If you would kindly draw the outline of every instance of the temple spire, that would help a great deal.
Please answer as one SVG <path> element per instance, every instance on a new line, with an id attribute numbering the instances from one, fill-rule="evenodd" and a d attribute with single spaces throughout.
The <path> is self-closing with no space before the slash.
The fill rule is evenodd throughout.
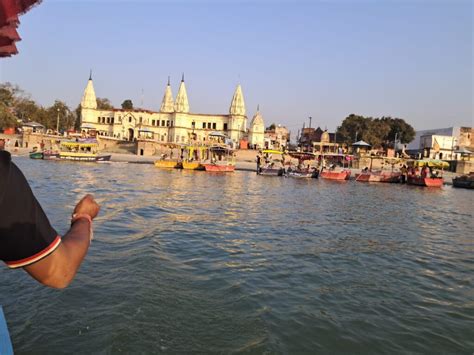
<path id="1" fill-rule="evenodd" d="M 230 115 L 243 116 L 245 116 L 246 113 L 245 104 L 242 92 L 241 86 L 239 83 L 236 88 L 235 92 L 233 96 L 229 111 Z"/>
<path id="2" fill-rule="evenodd" d="M 179 88 L 174 107 L 174 110 L 177 112 L 184 113 L 188 113 L 189 111 L 189 106 L 187 94 L 184 79 L 184 73 L 183 73 L 181 82 Z"/>
<path id="3" fill-rule="evenodd" d="M 95 91 L 93 86 L 92 75 L 92 69 L 90 72 L 90 76 L 81 101 L 81 107 L 84 108 L 97 109 L 97 103 Z"/>
<path id="4" fill-rule="evenodd" d="M 170 113 L 174 112 L 174 102 L 170 84 L 170 78 L 168 75 L 168 82 L 165 91 L 160 109 L 160 112 Z"/>

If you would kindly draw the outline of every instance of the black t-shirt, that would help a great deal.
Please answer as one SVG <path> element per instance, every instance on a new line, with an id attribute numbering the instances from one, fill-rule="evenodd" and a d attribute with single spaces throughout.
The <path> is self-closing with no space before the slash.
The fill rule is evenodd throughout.
<path id="1" fill-rule="evenodd" d="M 51 225 L 40 205 L 36 199 L 28 183 L 20 170 L 11 160 L 10 154 L 5 151 L 0 151 L 0 258 L 11 268 L 23 267 L 31 264 L 43 258 L 51 253 L 59 246 L 61 239 Z"/>

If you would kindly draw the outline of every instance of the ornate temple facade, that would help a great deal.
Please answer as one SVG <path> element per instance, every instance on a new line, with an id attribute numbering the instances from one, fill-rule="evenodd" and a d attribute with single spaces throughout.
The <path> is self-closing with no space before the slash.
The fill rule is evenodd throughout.
<path id="1" fill-rule="evenodd" d="M 231 101 L 228 114 L 203 114 L 191 113 L 184 78 L 181 80 L 176 99 L 174 99 L 169 81 L 166 87 L 159 112 L 141 109 L 124 109 L 102 110 L 97 108 L 97 102 L 92 77 L 90 77 L 83 95 L 81 103 L 81 131 L 89 134 L 109 137 L 124 140 L 148 139 L 164 143 L 187 144 L 191 142 L 198 142 L 205 143 L 208 139 L 208 135 L 212 132 L 222 133 L 236 145 L 244 138 L 248 137 L 246 109 L 241 86 L 237 86 Z M 263 122 L 260 115 L 259 120 L 255 120 L 257 127 L 251 127 L 250 132 L 255 132 L 252 137 L 258 137 L 254 144 L 263 145 L 263 137 L 260 133 Z"/>

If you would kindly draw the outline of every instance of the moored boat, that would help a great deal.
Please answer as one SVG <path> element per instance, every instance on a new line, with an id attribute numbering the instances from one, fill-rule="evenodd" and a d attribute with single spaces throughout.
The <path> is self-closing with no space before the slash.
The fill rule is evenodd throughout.
<path id="1" fill-rule="evenodd" d="M 228 163 L 209 163 L 207 164 L 203 164 L 204 167 L 206 171 L 211 172 L 231 172 L 235 171 L 235 165 Z"/>
<path id="2" fill-rule="evenodd" d="M 261 167 L 257 173 L 258 175 L 269 176 L 283 176 L 284 174 L 284 170 L 282 167 L 278 168 L 264 167 L 262 169 Z"/>
<path id="3" fill-rule="evenodd" d="M 296 167 L 289 167 L 286 174 L 288 177 L 299 178 L 319 178 L 319 170 L 315 167 L 305 163 L 308 161 L 314 161 L 316 158 L 316 154 L 309 152 L 289 152 L 290 157 L 298 160 L 298 163 Z"/>
<path id="4" fill-rule="evenodd" d="M 43 159 L 43 152 L 39 151 L 34 151 L 29 153 L 29 157 L 32 159 Z"/>
<path id="5" fill-rule="evenodd" d="M 111 155 L 98 155 L 98 145 L 96 141 L 86 140 L 88 141 L 70 141 L 62 142 L 60 145 L 59 159 L 64 160 L 72 161 L 93 162 L 98 162 L 107 161 L 111 159 Z"/>
<path id="6" fill-rule="evenodd" d="M 338 171 L 333 170 L 329 170 L 323 169 L 319 174 L 320 177 L 324 179 L 335 180 L 349 180 L 351 173 L 351 171 L 346 169 Z"/>
<path id="7" fill-rule="evenodd" d="M 257 174 L 264 176 L 283 176 L 285 171 L 283 164 L 283 152 L 276 150 L 267 149 L 262 151 L 263 157 L 263 164 L 260 166 L 257 165 Z M 273 156 L 274 154 L 276 157 L 275 159 Z"/>
<path id="8" fill-rule="evenodd" d="M 359 174 L 355 174 L 356 181 L 363 182 L 377 182 L 396 183 L 400 182 L 401 172 L 379 171 L 363 171 Z"/>
<path id="9" fill-rule="evenodd" d="M 175 160 L 158 160 L 154 162 L 154 166 L 158 168 L 165 168 L 169 169 L 174 168 L 178 168 L 179 166 L 179 162 Z"/>
<path id="10" fill-rule="evenodd" d="M 60 157 L 60 152 L 58 151 L 49 150 L 45 150 L 43 153 L 43 159 L 46 160 L 52 160 L 59 159 Z"/>
<path id="11" fill-rule="evenodd" d="M 202 164 L 207 172 L 231 172 L 235 171 L 235 163 L 232 149 L 224 144 L 217 144 L 209 147 L 210 161 Z"/>
<path id="12" fill-rule="evenodd" d="M 441 177 L 434 177 L 436 178 L 428 177 L 416 176 L 412 175 L 408 175 L 407 180 L 407 184 L 420 186 L 429 187 L 441 187 L 444 183 L 444 179 Z"/>
<path id="13" fill-rule="evenodd" d="M 203 161 L 208 149 L 206 146 L 201 146 L 189 145 L 184 148 L 184 155 L 182 163 L 182 168 L 186 170 L 206 170 L 202 162 Z"/>
<path id="14" fill-rule="evenodd" d="M 452 179 L 453 187 L 460 188 L 474 189 L 474 174 L 472 171 L 470 174 L 466 175 L 458 176 Z"/>

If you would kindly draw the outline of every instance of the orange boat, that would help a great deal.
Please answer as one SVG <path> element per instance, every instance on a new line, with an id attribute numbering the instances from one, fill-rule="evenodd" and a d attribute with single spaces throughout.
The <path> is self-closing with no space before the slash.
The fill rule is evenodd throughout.
<path id="1" fill-rule="evenodd" d="M 203 164 L 206 171 L 211 172 L 231 172 L 235 171 L 235 165 L 227 164 L 223 164 L 211 163 L 209 164 Z"/>
<path id="2" fill-rule="evenodd" d="M 360 174 L 356 174 L 356 181 L 363 182 L 380 182 L 395 183 L 400 182 L 400 178 L 401 174 L 400 172 L 378 171 L 368 171 L 366 172 L 361 172 Z"/>
<path id="3" fill-rule="evenodd" d="M 427 187 L 436 187 L 441 188 L 444 183 L 444 179 L 441 177 L 436 178 L 408 175 L 407 180 L 407 184 L 408 184 Z"/>
<path id="4" fill-rule="evenodd" d="M 349 180 L 351 174 L 350 170 L 333 171 L 327 170 L 322 170 L 324 171 L 320 172 L 319 177 L 324 178 L 322 179 L 339 180 Z"/>

